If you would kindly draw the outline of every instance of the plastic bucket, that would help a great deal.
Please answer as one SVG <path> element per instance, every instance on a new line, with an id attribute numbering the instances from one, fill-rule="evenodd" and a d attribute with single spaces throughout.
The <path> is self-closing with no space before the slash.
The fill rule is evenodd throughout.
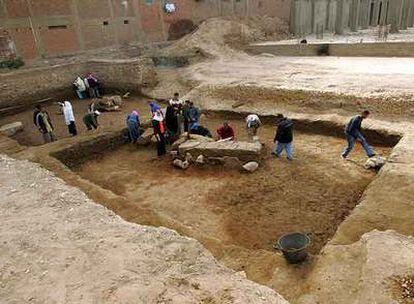
<path id="1" fill-rule="evenodd" d="M 288 262 L 292 264 L 302 263 L 308 257 L 307 249 L 311 241 L 309 235 L 297 232 L 295 233 L 286 234 L 279 238 L 277 242 L 273 247 L 277 250 L 281 251 Z"/>

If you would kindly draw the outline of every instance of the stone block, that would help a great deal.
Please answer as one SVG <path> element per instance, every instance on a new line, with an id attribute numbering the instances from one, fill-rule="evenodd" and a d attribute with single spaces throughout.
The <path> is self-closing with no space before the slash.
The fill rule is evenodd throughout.
<path id="1" fill-rule="evenodd" d="M 179 146 L 179 153 L 184 155 L 188 152 L 194 155 L 202 154 L 206 157 L 223 157 L 227 156 L 231 157 L 235 157 L 239 159 L 244 162 L 253 161 L 259 161 L 262 145 L 256 142 L 254 143 L 234 141 L 201 142 L 197 140 L 192 140 L 192 139 L 185 142 Z"/>
<path id="2" fill-rule="evenodd" d="M 0 133 L 7 136 L 12 136 L 21 131 L 24 129 L 23 124 L 22 122 L 12 122 L 14 123 L 7 124 L 0 127 Z"/>

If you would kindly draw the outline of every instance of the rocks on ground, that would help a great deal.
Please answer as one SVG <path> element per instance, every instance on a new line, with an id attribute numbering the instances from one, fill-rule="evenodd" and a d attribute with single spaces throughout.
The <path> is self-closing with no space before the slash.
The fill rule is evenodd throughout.
<path id="1" fill-rule="evenodd" d="M 111 96 L 105 96 L 99 99 L 94 99 L 95 109 L 101 112 L 118 111 L 122 105 L 122 97 L 118 95 L 115 95 Z"/>
<path id="2" fill-rule="evenodd" d="M 7 136 L 12 136 L 21 131 L 24 129 L 23 124 L 22 122 L 12 122 L 14 123 L 7 124 L 0 127 L 0 134 L 6 135 Z"/>

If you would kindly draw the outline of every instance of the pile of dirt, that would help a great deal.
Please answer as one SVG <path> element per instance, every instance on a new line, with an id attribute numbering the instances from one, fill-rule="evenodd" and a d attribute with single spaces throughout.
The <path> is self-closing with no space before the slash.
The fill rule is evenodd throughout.
<path id="1" fill-rule="evenodd" d="M 173 44 L 163 49 L 162 54 L 165 56 L 176 56 L 201 54 L 207 57 L 212 57 L 233 56 L 240 52 L 233 50 L 247 43 L 254 41 L 259 41 L 269 39 L 284 39 L 290 37 L 287 24 L 279 18 L 262 17 L 242 18 L 212 18 L 205 21 L 200 25 L 197 31 L 184 37 Z"/>

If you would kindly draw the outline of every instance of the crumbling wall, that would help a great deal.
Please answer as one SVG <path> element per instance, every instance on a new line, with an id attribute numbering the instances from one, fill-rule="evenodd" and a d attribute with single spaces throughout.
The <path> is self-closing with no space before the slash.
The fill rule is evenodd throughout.
<path id="1" fill-rule="evenodd" d="M 99 60 L 80 63 L 74 63 L 34 69 L 21 70 L 3 74 L 0 74 L 0 109 L 20 107 L 26 107 L 32 105 L 38 101 L 44 100 L 51 101 L 69 96 L 74 96 L 72 85 L 73 82 L 78 75 L 84 75 L 88 72 L 93 72 L 101 81 L 103 86 L 107 92 L 118 90 L 126 90 L 138 94 L 143 86 L 153 86 L 156 82 L 156 75 L 152 60 L 145 58 L 140 59 L 111 61 Z"/>

